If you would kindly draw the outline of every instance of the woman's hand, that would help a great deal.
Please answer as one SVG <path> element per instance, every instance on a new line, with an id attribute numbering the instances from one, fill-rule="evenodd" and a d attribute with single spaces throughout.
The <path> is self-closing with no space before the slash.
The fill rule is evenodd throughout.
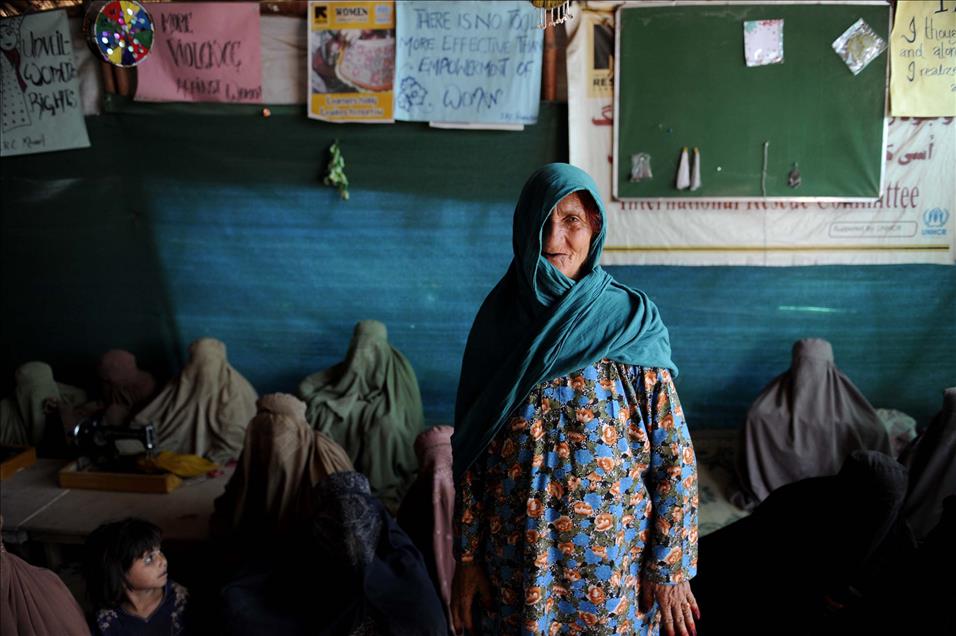
<path id="1" fill-rule="evenodd" d="M 455 632 L 460 635 L 466 632 L 473 633 L 474 625 L 472 609 L 476 593 L 484 606 L 491 606 L 491 588 L 490 583 L 481 566 L 475 563 L 457 563 L 452 588 L 451 610 L 453 625 Z"/>
<path id="2" fill-rule="evenodd" d="M 695 619 L 700 621 L 700 611 L 695 598 L 687 581 L 673 585 L 661 584 L 643 580 L 642 585 L 641 603 L 642 611 L 646 612 L 650 610 L 656 600 L 660 608 L 662 632 L 667 636 L 696 636 L 696 630 Z"/>

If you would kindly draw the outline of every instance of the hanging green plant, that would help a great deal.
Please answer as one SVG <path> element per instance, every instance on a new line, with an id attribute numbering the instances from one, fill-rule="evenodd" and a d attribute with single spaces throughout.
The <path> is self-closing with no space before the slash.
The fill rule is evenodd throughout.
<path id="1" fill-rule="evenodd" d="M 325 185 L 330 186 L 337 187 L 340 195 L 343 200 L 349 200 L 349 195 L 348 188 L 349 182 L 344 170 L 345 168 L 345 161 L 340 148 L 338 140 L 335 140 L 330 148 L 330 158 L 325 176 L 323 180 Z"/>

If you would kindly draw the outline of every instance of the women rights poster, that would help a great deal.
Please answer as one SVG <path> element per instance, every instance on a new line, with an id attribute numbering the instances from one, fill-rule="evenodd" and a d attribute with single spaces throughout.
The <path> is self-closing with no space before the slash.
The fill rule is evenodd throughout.
<path id="1" fill-rule="evenodd" d="M 58 10 L 0 19 L 0 72 L 2 112 L 2 150 L 0 156 L 11 156 L 86 147 L 90 145 L 83 116 L 76 67 L 66 13 Z"/>
<path id="2" fill-rule="evenodd" d="M 135 99 L 145 101 L 262 103 L 261 47 L 259 9 L 258 3 L 197 2 L 193 3 L 149 3 L 148 8 L 153 20 L 156 36 L 150 55 L 137 67 L 138 79 Z"/>
<path id="3" fill-rule="evenodd" d="M 389 123 L 393 121 L 393 85 L 395 62 L 395 7 L 391 0 L 339 2 L 310 1 L 308 11 L 308 117 L 333 122 Z"/>

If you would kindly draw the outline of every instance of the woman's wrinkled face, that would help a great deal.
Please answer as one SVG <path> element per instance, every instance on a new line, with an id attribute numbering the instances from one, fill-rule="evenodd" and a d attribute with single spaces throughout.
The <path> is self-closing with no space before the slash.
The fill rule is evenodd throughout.
<path id="1" fill-rule="evenodd" d="M 582 271 L 588 256 L 593 232 L 584 200 L 579 192 L 572 192 L 559 201 L 546 222 L 542 234 L 542 255 L 558 270 L 573 280 L 580 280 L 587 272 Z"/>

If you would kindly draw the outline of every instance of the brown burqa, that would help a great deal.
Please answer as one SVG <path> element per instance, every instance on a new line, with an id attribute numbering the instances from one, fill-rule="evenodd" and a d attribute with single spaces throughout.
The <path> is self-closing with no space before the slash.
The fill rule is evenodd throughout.
<path id="1" fill-rule="evenodd" d="M 257 394 L 251 384 L 227 362 L 225 343 L 212 338 L 203 338 L 192 343 L 189 348 L 190 358 L 180 375 L 169 382 L 162 392 L 133 419 L 134 423 L 141 424 L 153 423 L 156 427 L 158 449 L 180 453 L 201 455 L 221 464 L 238 457 L 242 449 L 246 426 L 255 414 Z"/>
<path id="2" fill-rule="evenodd" d="M 120 425 L 139 411 L 155 396 L 157 388 L 155 379 L 150 373 L 138 368 L 135 356 L 131 353 L 124 350 L 114 349 L 101 355 L 97 370 L 103 399 L 103 405 L 107 410 L 107 425 Z"/>
<path id="3" fill-rule="evenodd" d="M 916 443 L 915 447 L 906 462 L 909 469 L 909 486 L 904 505 L 903 514 L 918 540 L 924 539 L 941 520 L 943 512 L 943 500 L 950 495 L 956 495 L 956 387 L 945 389 L 942 409 L 934 418 Z"/>
<path id="4" fill-rule="evenodd" d="M 246 429 L 245 443 L 239 463 L 223 494 L 215 502 L 215 523 L 219 530 L 230 528 L 238 533 L 263 539 L 285 536 L 299 524 L 311 521 L 312 487 L 331 473 L 354 470 L 346 452 L 327 436 L 311 428 L 305 418 L 306 405 L 293 395 L 277 393 L 263 396 L 257 403 L 258 412 Z"/>
<path id="5" fill-rule="evenodd" d="M 0 540 L 0 636 L 88 636 L 90 632 L 80 607 L 73 596 L 59 577 L 50 570 L 33 566 L 14 555 L 7 553 Z"/>
<path id="6" fill-rule="evenodd" d="M 794 343 L 791 368 L 773 380 L 754 401 L 748 413 L 738 460 L 738 473 L 743 491 L 734 502 L 750 508 L 780 486 L 807 478 L 837 474 L 846 457 L 855 450 L 875 450 L 891 454 L 889 437 L 875 410 L 848 378 L 835 366 L 831 344 L 823 339 L 803 339 Z"/>
<path id="7" fill-rule="evenodd" d="M 418 476 L 402 502 L 398 518 L 399 523 L 423 554 L 428 570 L 443 603 L 447 619 L 452 625 L 450 609 L 451 589 L 455 566 L 452 543 L 453 537 L 452 521 L 455 495 L 453 473 L 451 438 L 454 428 L 450 426 L 436 426 L 419 434 L 414 445 L 419 464 Z"/>

